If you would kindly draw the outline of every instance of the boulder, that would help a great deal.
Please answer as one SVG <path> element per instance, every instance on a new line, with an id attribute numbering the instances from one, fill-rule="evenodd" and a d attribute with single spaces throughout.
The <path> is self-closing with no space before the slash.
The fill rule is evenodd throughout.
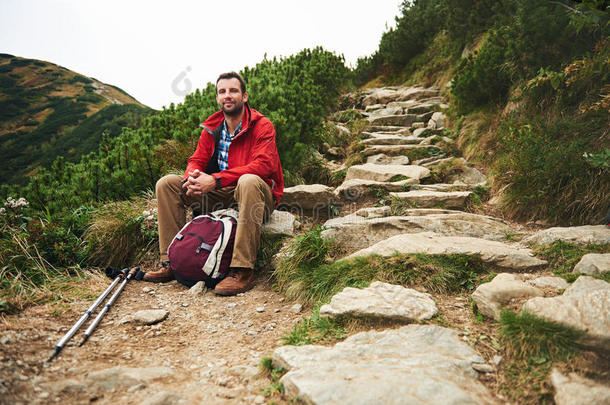
<path id="1" fill-rule="evenodd" d="M 379 154 L 375 155 L 369 156 L 368 155 L 366 163 L 378 164 L 395 165 L 406 165 L 410 164 L 408 156 L 388 156 L 384 154 Z"/>
<path id="2" fill-rule="evenodd" d="M 285 188 L 281 201 L 282 205 L 295 206 L 305 210 L 309 210 L 328 206 L 333 203 L 335 198 L 334 189 L 325 185 L 319 184 L 310 184 L 306 185 L 301 185 Z"/>
<path id="3" fill-rule="evenodd" d="M 284 346 L 275 350 L 272 356 L 273 364 L 289 370 L 280 380 L 288 397 L 295 397 L 309 404 L 349 404 L 353 405 L 388 404 L 495 404 L 492 394 L 477 379 L 477 372 L 473 370 L 473 365 L 485 362 L 479 354 L 467 344 L 460 340 L 456 331 L 433 325 L 410 325 L 397 329 L 363 332 L 352 336 L 332 347 L 308 345 L 304 346 Z"/>
<path id="4" fill-rule="evenodd" d="M 543 318 L 586 331 L 584 343 L 594 347 L 610 350 L 610 283 L 587 276 L 580 276 L 572 285 L 567 288 L 561 296 L 547 298 L 537 297 L 529 300 L 523 305 L 523 310 Z"/>
<path id="5" fill-rule="evenodd" d="M 406 201 L 414 206 L 425 208 L 437 207 L 463 209 L 465 206 L 467 200 L 473 192 L 467 191 L 451 191 L 447 192 L 439 191 L 417 190 L 412 191 L 404 192 L 394 192 L 390 193 L 390 196 Z"/>
<path id="6" fill-rule="evenodd" d="M 345 180 L 358 179 L 380 181 L 385 182 L 397 176 L 403 176 L 417 180 L 428 177 L 430 174 L 430 170 L 419 166 L 407 165 L 382 165 L 366 163 L 362 165 L 354 165 L 349 168 L 346 175 Z"/>
<path id="7" fill-rule="evenodd" d="M 430 120 L 434 122 L 435 124 L 435 128 L 444 128 L 445 126 L 446 121 L 446 117 L 444 113 L 440 112 L 434 112 L 431 117 Z"/>
<path id="8" fill-rule="evenodd" d="M 385 88 L 379 88 L 373 90 L 369 95 L 365 96 L 361 103 L 364 108 L 377 104 L 386 104 L 397 99 L 399 95 L 396 90 Z"/>
<path id="9" fill-rule="evenodd" d="M 391 216 L 389 206 L 370 209 L 362 209 L 354 214 L 328 220 L 323 226 L 327 229 L 321 234 L 325 238 L 332 238 L 350 253 L 365 248 L 394 236 L 407 233 L 434 232 L 439 235 L 452 236 L 467 236 L 495 240 L 504 240 L 506 234 L 513 233 L 512 228 L 501 221 L 492 217 L 456 211 L 437 209 L 408 209 L 400 216 Z"/>
<path id="10" fill-rule="evenodd" d="M 436 305 L 429 294 L 419 292 L 415 290 L 396 285 L 376 281 L 371 283 L 369 287 L 362 289 L 347 287 L 341 292 L 333 296 L 329 304 L 323 305 L 320 309 L 320 315 L 331 317 L 352 316 L 357 316 L 379 318 L 409 322 L 413 321 L 429 319 L 438 312 Z"/>
<path id="11" fill-rule="evenodd" d="M 585 254 L 573 269 L 573 273 L 578 273 L 591 275 L 600 274 L 610 271 L 610 253 L 600 254 L 595 254 L 591 253 L 589 254 Z"/>
<path id="12" fill-rule="evenodd" d="M 451 174 L 446 178 L 449 183 L 462 183 L 476 185 L 482 184 L 487 182 L 487 177 L 475 168 L 466 166 L 462 168 L 462 169 L 455 173 Z"/>
<path id="13" fill-rule="evenodd" d="M 524 239 L 524 242 L 540 244 L 549 244 L 559 240 L 581 245 L 586 244 L 610 244 L 610 229 L 604 225 L 584 225 L 586 226 L 566 227 L 554 227 L 540 231 Z"/>
<path id="14" fill-rule="evenodd" d="M 429 231 L 413 234 L 402 234 L 394 236 L 347 256 L 346 259 L 372 255 L 378 255 L 386 257 L 396 254 L 410 254 L 419 253 L 433 255 L 461 254 L 468 255 L 479 255 L 483 261 L 492 265 L 507 269 L 520 270 L 535 268 L 548 263 L 535 257 L 529 249 L 510 246 L 500 242 L 477 238 L 450 236 L 442 236 Z"/>
<path id="15" fill-rule="evenodd" d="M 585 378 L 573 373 L 566 376 L 557 369 L 553 369 L 550 378 L 555 391 L 554 399 L 556 405 L 605 405 L 610 403 L 610 387 Z"/>
<path id="16" fill-rule="evenodd" d="M 515 275 L 507 273 L 500 273 L 490 282 L 479 285 L 472 295 L 472 299 L 476 302 L 478 310 L 484 315 L 499 321 L 500 313 L 504 306 L 512 300 L 516 298 L 527 298 L 543 296 L 543 291 L 524 282 L 517 279 Z"/>

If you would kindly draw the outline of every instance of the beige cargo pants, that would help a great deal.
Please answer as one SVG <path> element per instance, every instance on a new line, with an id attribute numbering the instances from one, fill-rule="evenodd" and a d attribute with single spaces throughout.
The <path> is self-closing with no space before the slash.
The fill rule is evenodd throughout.
<path id="1" fill-rule="evenodd" d="M 223 208 L 237 207 L 239 214 L 238 224 L 236 232 L 234 250 L 230 266 L 254 269 L 263 221 L 267 220 L 274 208 L 274 199 L 270 188 L 258 175 L 246 174 L 240 177 L 236 186 L 223 188 L 206 193 L 201 196 L 187 196 L 182 187 L 182 177 L 177 175 L 166 175 L 156 183 L 156 193 L 158 204 L 158 221 L 160 256 L 161 261 L 168 261 L 168 255 L 167 250 L 173 238 L 185 224 L 187 209 L 193 209 L 204 214 Z"/>

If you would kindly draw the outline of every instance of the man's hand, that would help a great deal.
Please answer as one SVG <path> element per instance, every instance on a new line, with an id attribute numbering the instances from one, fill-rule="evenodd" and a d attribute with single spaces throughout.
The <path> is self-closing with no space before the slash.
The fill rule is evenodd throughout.
<path id="1" fill-rule="evenodd" d="M 182 186 L 186 191 L 186 195 L 191 196 L 199 196 L 216 188 L 216 180 L 210 175 L 203 173 L 196 169 L 188 174 L 189 176 L 186 181 Z"/>

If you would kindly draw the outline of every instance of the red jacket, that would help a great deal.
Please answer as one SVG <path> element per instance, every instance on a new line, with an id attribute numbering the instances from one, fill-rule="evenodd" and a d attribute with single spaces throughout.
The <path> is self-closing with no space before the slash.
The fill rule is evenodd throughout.
<path id="1" fill-rule="evenodd" d="M 220 111 L 207 118 L 202 125 L 203 129 L 195 152 L 188 160 L 185 176 L 185 179 L 192 170 L 198 169 L 212 175 L 221 187 L 234 186 L 242 174 L 254 174 L 260 176 L 270 187 L 278 205 L 283 192 L 284 185 L 282 169 L 275 141 L 275 130 L 271 121 L 257 111 L 252 109 L 245 103 L 245 109 L 241 124 L 243 128 L 238 135 L 232 139 L 229 149 L 228 162 L 228 169 L 220 171 L 218 167 L 218 144 L 225 115 Z"/>

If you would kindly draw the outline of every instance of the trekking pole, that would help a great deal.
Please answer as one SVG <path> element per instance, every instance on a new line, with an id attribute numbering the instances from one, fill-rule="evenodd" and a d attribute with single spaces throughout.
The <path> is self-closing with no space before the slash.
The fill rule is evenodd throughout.
<path id="1" fill-rule="evenodd" d="M 139 271 L 139 267 L 133 267 L 129 272 L 127 276 L 118 288 L 92 322 L 86 330 L 83 335 L 83 339 L 79 345 L 79 347 L 83 345 L 88 339 L 109 309 L 116 300 L 126 285 L 129 280 Z"/>
<path id="2" fill-rule="evenodd" d="M 121 278 L 124 278 L 129 269 L 125 267 L 120 273 L 114 280 L 110 286 L 105 290 L 72 327 L 60 340 L 56 346 L 55 345 L 54 351 L 48 361 L 52 361 L 60 352 L 68 341 L 72 338 L 77 331 L 86 321 L 90 317 L 93 312 L 99 305 L 109 294 L 119 282 Z"/>

